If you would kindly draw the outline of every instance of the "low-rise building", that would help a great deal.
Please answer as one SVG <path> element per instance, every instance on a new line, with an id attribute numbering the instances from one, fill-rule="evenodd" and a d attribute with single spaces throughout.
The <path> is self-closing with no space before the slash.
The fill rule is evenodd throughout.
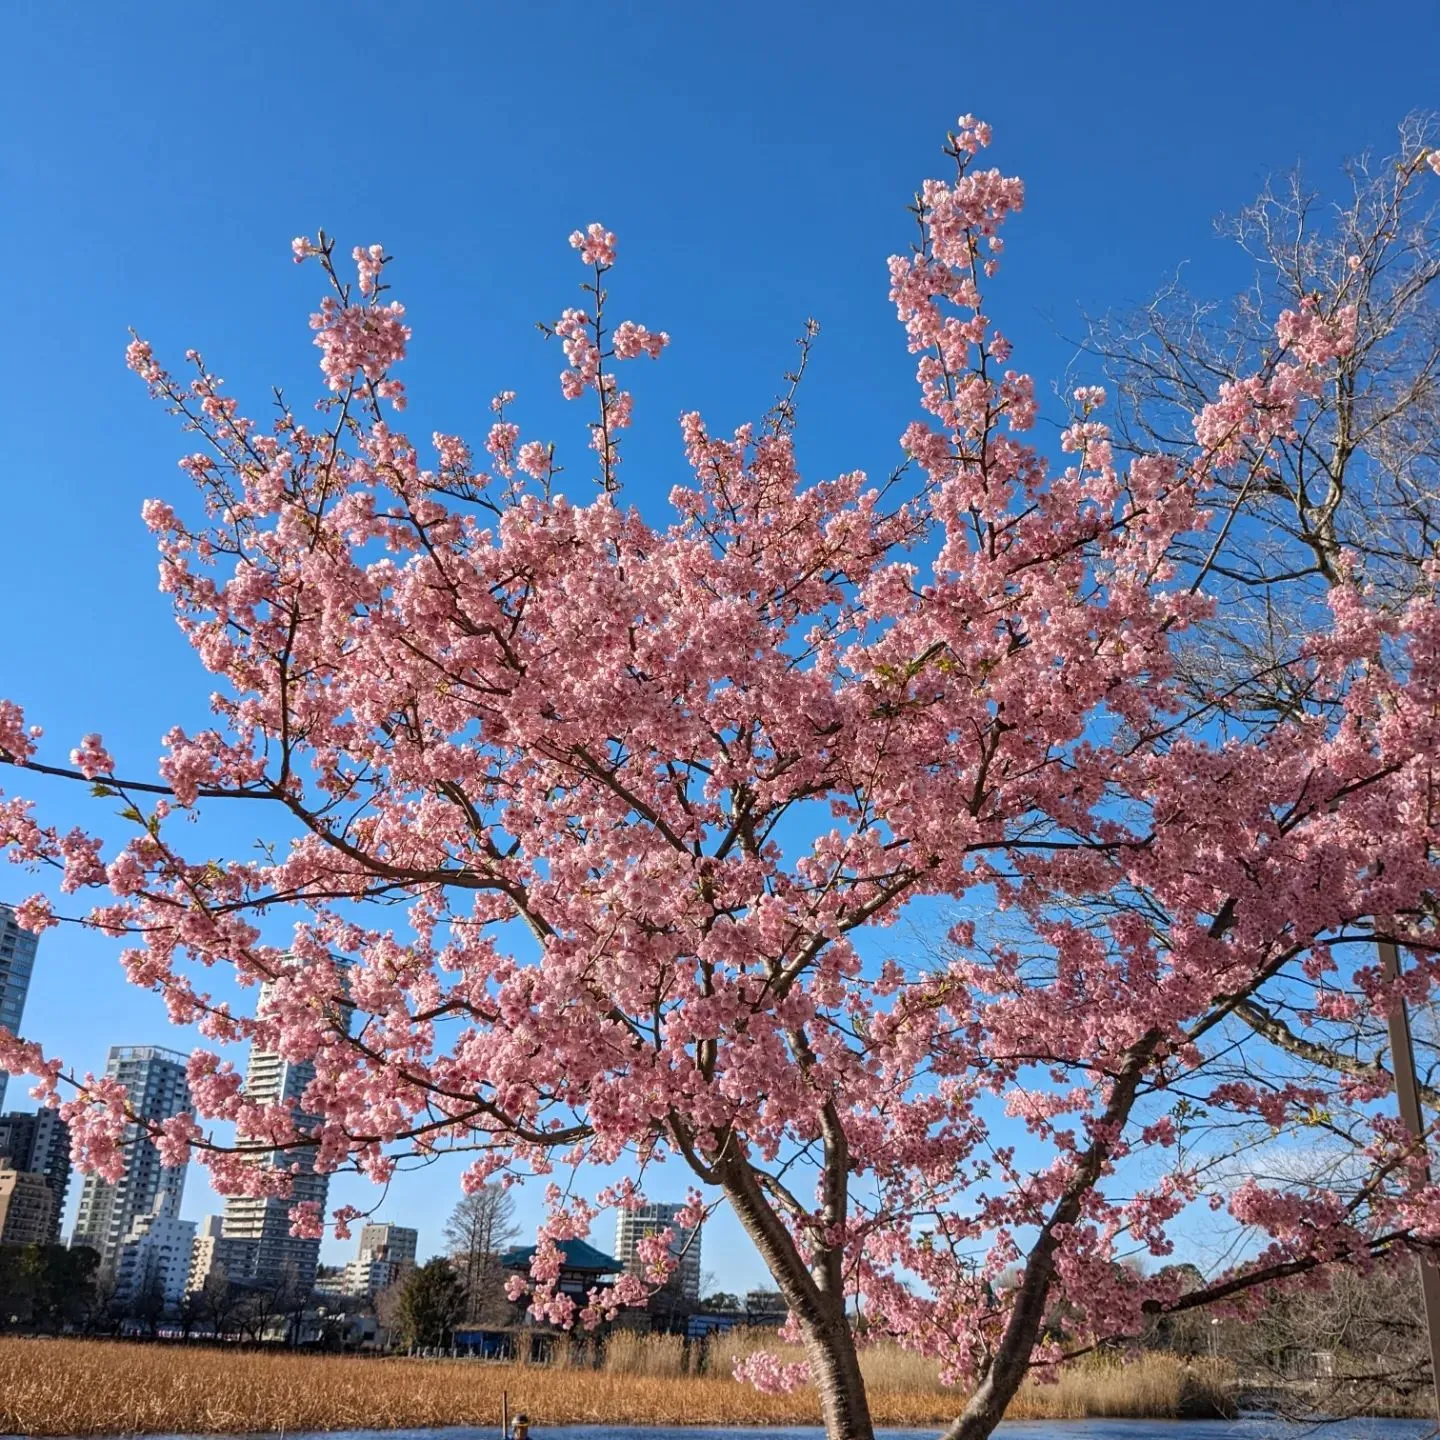
<path id="1" fill-rule="evenodd" d="M 613 1283 L 613 1277 L 621 1273 L 625 1267 L 618 1261 L 580 1239 L 565 1239 L 555 1242 L 561 1258 L 561 1268 L 555 1287 L 559 1293 L 567 1295 L 584 1304 L 591 1289 L 608 1289 Z M 501 1267 L 508 1274 L 521 1276 L 529 1283 L 530 1267 L 537 1248 L 533 1245 L 509 1249 L 500 1258 Z"/>
<path id="2" fill-rule="evenodd" d="M 371 1301 L 383 1290 L 396 1282 L 406 1269 L 414 1266 L 418 1247 L 418 1231 L 413 1228 L 395 1225 L 387 1222 L 371 1222 L 362 1227 L 357 1257 L 345 1266 L 343 1292 L 349 1297 Z"/>
<path id="3" fill-rule="evenodd" d="M 779 1290 L 757 1289 L 747 1293 L 744 1300 L 744 1308 L 748 1323 L 752 1325 L 782 1325 L 789 1314 L 789 1306 Z"/>
<path id="4" fill-rule="evenodd" d="M 55 1196 L 45 1174 L 0 1168 L 0 1244 L 50 1244 L 53 1225 Z"/>
<path id="5" fill-rule="evenodd" d="M 378 1294 L 396 1282 L 407 1267 L 406 1262 L 377 1259 L 362 1260 L 356 1259 L 347 1263 L 344 1270 L 342 1290 L 346 1297 L 372 1302 Z"/>
<path id="6" fill-rule="evenodd" d="M 317 1305 L 323 1305 L 333 1312 L 343 1308 L 350 1297 L 346 1289 L 346 1266 L 331 1266 L 321 1265 L 318 1269 L 315 1283 L 311 1293 L 313 1302 Z"/>

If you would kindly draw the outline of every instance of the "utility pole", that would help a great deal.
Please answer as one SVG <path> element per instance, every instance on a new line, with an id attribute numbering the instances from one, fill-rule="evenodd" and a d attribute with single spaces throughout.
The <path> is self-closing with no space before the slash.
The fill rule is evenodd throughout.
<path id="1" fill-rule="evenodd" d="M 1388 1018 L 1390 1050 L 1399 1110 L 1403 1123 L 1426 1154 L 1425 1174 L 1429 1175 L 1426 1127 L 1421 1105 L 1413 1042 L 1406 1003 L 1401 995 L 1395 994 L 1391 1001 Z M 1437 1415 L 1440 1415 L 1440 1272 L 1428 1256 L 1419 1256 L 1418 1265 L 1431 1355 L 1432 1377 L 1436 1393 Z M 1400 979 L 1400 959 L 1397 947 L 1390 941 L 1379 941 L 1378 946 L 1384 979 L 1391 986 Z"/>

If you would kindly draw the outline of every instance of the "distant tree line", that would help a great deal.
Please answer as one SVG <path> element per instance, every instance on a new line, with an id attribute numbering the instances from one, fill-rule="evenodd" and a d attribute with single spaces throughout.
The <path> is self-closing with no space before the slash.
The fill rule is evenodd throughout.
<path id="1" fill-rule="evenodd" d="M 66 1327 L 91 1328 L 96 1317 L 99 1253 L 85 1246 L 69 1248 L 60 1245 L 0 1244 L 0 1326 L 52 1332 Z"/>

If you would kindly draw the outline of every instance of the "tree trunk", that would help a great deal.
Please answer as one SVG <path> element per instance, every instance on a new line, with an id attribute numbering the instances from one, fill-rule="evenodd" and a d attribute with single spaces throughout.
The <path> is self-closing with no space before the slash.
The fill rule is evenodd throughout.
<path id="1" fill-rule="evenodd" d="M 844 1310 L 844 1291 L 822 1287 L 803 1260 L 775 1210 L 765 1198 L 747 1161 L 736 1156 L 723 1163 L 723 1186 L 739 1220 L 765 1262 L 801 1329 L 813 1379 L 819 1396 L 827 1440 L 874 1440 L 874 1430 L 853 1334 Z M 823 1276 L 826 1266 L 816 1266 Z"/>
<path id="2" fill-rule="evenodd" d="M 853 1334 L 843 1314 L 839 1320 L 820 1329 L 804 1328 L 806 1351 L 820 1403 L 827 1440 L 873 1440 L 874 1433 L 864 1379 L 861 1374 Z"/>
<path id="3" fill-rule="evenodd" d="M 1006 1409 L 1024 1377 L 1026 1366 L 1010 1367 L 1003 1373 L 993 1368 L 971 1396 L 960 1415 L 944 1433 L 940 1440 L 988 1440 L 1003 1417 Z"/>
<path id="4" fill-rule="evenodd" d="M 941 1440 L 988 1440 L 1024 1379 L 1035 1344 L 1042 1331 L 1060 1244 L 1059 1233 L 1078 1219 L 1084 1199 L 1101 1175 L 1112 1151 L 1109 1136 L 1119 1134 L 1129 1119 L 1143 1074 L 1154 1053 L 1161 1032 L 1151 1031 L 1131 1046 L 1113 1084 L 1098 1135 L 1084 1153 L 1072 1177 L 1031 1248 L 1010 1317 L 988 1373 Z"/>

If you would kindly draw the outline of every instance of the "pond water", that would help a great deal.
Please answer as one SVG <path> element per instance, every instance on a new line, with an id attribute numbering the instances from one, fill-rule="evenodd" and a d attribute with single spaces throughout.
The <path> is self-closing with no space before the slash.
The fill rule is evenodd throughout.
<path id="1" fill-rule="evenodd" d="M 1420 1440 L 1437 1434 L 1434 1424 L 1418 1420 L 1364 1419 L 1322 1424 L 1289 1424 L 1264 1416 L 1232 1421 L 1161 1421 L 1133 1420 L 1019 1421 L 1003 1423 L 997 1432 L 998 1440 Z M 824 1440 L 822 1429 L 811 1427 L 731 1428 L 685 1428 L 533 1425 L 532 1440 L 737 1440 Z M 322 1434 L 287 1434 L 284 1440 L 497 1440 L 498 1426 L 413 1430 L 326 1432 Z M 885 1429 L 877 1431 L 878 1440 L 911 1440 L 938 1433 L 939 1427 L 913 1430 Z M 255 1440 L 255 1436 L 210 1437 L 206 1440 Z M 195 1437 L 155 1436 L 148 1440 L 191 1440 Z"/>

